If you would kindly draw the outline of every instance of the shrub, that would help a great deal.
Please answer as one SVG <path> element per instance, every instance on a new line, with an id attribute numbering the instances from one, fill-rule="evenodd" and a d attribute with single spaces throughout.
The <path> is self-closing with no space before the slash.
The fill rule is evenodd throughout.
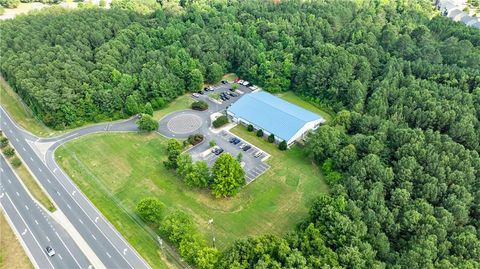
<path id="1" fill-rule="evenodd" d="M 279 145 L 278 148 L 283 151 L 287 149 L 287 143 L 284 139 Z"/>
<path id="2" fill-rule="evenodd" d="M 16 157 L 12 159 L 10 163 L 11 163 L 11 165 L 15 168 L 19 167 L 22 163 L 20 159 Z"/>
<path id="3" fill-rule="evenodd" d="M 227 116 L 223 115 L 219 117 L 214 121 L 213 122 L 213 126 L 216 128 L 218 128 L 226 124 L 227 122 L 228 124 L 228 120 Z"/>
<path id="4" fill-rule="evenodd" d="M 164 206 L 157 198 L 151 197 L 146 197 L 148 198 L 143 198 L 136 206 L 136 211 L 139 216 L 145 221 L 149 223 L 153 223 L 158 224 L 160 223 Z"/>
<path id="5" fill-rule="evenodd" d="M 200 100 L 200 101 L 193 102 L 191 106 L 192 109 L 195 110 L 203 111 L 207 109 L 208 109 L 208 104 L 204 101 Z"/>
<path id="6" fill-rule="evenodd" d="M 153 108 L 150 102 L 147 102 L 144 108 L 144 113 L 149 115 L 152 116 L 153 116 Z"/>
<path id="7" fill-rule="evenodd" d="M 256 134 L 258 137 L 263 137 L 264 133 L 262 129 L 259 129 Z"/>
<path id="8" fill-rule="evenodd" d="M 268 142 L 273 143 L 275 141 L 275 137 L 274 134 L 270 134 L 268 137 Z"/>
<path id="9" fill-rule="evenodd" d="M 138 129 L 144 131 L 153 131 L 158 129 L 159 125 L 159 123 L 149 115 L 147 114 L 142 114 L 140 119 L 137 121 Z"/>
<path id="10" fill-rule="evenodd" d="M 6 137 L 2 137 L 1 139 L 0 137 L 0 148 L 3 148 L 7 146 L 8 144 L 8 139 Z"/>
<path id="11" fill-rule="evenodd" d="M 247 127 L 247 130 L 250 132 L 252 132 L 254 129 L 253 125 L 251 124 L 250 123 Z"/>
<path id="12" fill-rule="evenodd" d="M 10 147 L 6 147 L 3 151 L 3 153 L 6 155 L 4 156 L 11 157 L 15 154 L 15 150 L 14 149 Z"/>
<path id="13" fill-rule="evenodd" d="M 210 140 L 209 142 L 209 146 L 212 147 L 213 147 L 217 144 L 215 140 Z"/>
<path id="14" fill-rule="evenodd" d="M 196 145 L 203 141 L 204 137 L 202 134 L 193 134 L 195 135 L 190 135 L 187 140 L 191 145 Z"/>

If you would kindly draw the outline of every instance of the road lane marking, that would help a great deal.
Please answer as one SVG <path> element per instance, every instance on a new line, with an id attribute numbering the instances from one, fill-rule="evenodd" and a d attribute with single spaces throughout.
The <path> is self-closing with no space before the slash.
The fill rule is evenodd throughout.
<path id="1" fill-rule="evenodd" d="M 75 195 L 76 191 L 75 189 L 73 192 L 72 190 L 72 196 Z"/>
<path id="2" fill-rule="evenodd" d="M 63 260 L 62 256 L 59 254 L 58 255 L 61 260 Z"/>
<path id="3" fill-rule="evenodd" d="M 96 240 L 97 240 L 95 236 L 92 234 L 91 234 L 95 241 Z"/>
<path id="4" fill-rule="evenodd" d="M 95 222 L 98 222 L 99 217 L 98 216 L 95 218 Z"/>
<path id="5" fill-rule="evenodd" d="M 15 193 L 17 194 L 15 195 L 20 196 L 18 192 Z"/>
<path id="6" fill-rule="evenodd" d="M 78 219 L 81 224 L 84 224 L 84 222 L 80 219 Z"/>
<path id="7" fill-rule="evenodd" d="M 9 184 L 11 184 L 11 180 L 9 178 L 8 180 Z"/>
<path id="8" fill-rule="evenodd" d="M 33 161 L 33 159 L 34 158 L 30 157 L 30 160 Z"/>
<path id="9" fill-rule="evenodd" d="M 4 193 L 1 193 L 0 196 L 0 198 L 3 198 L 4 197 Z"/>
<path id="10" fill-rule="evenodd" d="M 71 208 L 70 204 L 68 204 L 67 202 L 67 206 L 70 210 Z"/>
<path id="11" fill-rule="evenodd" d="M 37 226 L 39 224 L 37 220 L 36 219 L 34 220 L 36 224 Z"/>
<path id="12" fill-rule="evenodd" d="M 49 243 L 51 241 L 47 235 L 46 238 Z"/>
<path id="13" fill-rule="evenodd" d="M 57 169 L 58 168 L 54 168 L 53 172 L 55 173 Z"/>
<path id="14" fill-rule="evenodd" d="M 47 178 L 47 182 L 50 183 L 52 182 Z"/>
<path id="15" fill-rule="evenodd" d="M 25 207 L 28 211 L 29 209 L 29 208 L 26 204 Z"/>
<path id="16" fill-rule="evenodd" d="M 22 147 L 23 151 L 26 151 L 25 147 Z"/>
<path id="17" fill-rule="evenodd" d="M 58 232 L 55 231 L 56 236 L 57 236 L 64 246 L 73 259 L 80 269 L 82 268 L 82 267 L 77 260 L 70 250 L 67 246 L 63 240 L 59 235 Z"/>
<path id="18" fill-rule="evenodd" d="M 107 251 L 106 254 L 110 259 L 111 257 L 111 256 Z"/>
<path id="19" fill-rule="evenodd" d="M 128 249 L 126 247 L 123 251 L 123 255 L 126 255 L 126 253 Z"/>
<path id="20" fill-rule="evenodd" d="M 21 233 L 22 237 L 23 236 L 27 233 L 27 227 L 24 231 L 24 232 Z"/>
<path id="21" fill-rule="evenodd" d="M 17 138 L 14 139 L 18 142 L 19 142 L 19 139 Z"/>
<path id="22" fill-rule="evenodd" d="M 39 166 L 38 170 L 41 172 L 42 172 L 42 170 Z"/>
<path id="23" fill-rule="evenodd" d="M 3 174 L 4 171 L 3 168 L 0 168 L 0 170 Z"/>

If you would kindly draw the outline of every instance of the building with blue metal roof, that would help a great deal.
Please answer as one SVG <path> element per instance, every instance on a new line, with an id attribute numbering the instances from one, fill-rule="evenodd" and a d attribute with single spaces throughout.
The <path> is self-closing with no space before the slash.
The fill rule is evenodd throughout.
<path id="1" fill-rule="evenodd" d="M 259 91 L 246 94 L 240 98 L 227 109 L 227 115 L 235 122 L 247 125 L 252 124 L 256 130 L 262 129 L 266 135 L 274 134 L 277 141 L 286 141 L 288 145 L 304 137 L 306 133 L 317 128 L 321 124 L 326 121 L 320 116 L 271 94 L 263 91 Z"/>

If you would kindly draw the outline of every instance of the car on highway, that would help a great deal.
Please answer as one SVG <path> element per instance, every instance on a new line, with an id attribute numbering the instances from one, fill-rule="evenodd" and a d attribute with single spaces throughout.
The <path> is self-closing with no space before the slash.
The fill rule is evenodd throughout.
<path id="1" fill-rule="evenodd" d="M 46 252 L 49 257 L 53 257 L 55 255 L 55 251 L 52 247 L 48 246 L 46 248 Z"/>

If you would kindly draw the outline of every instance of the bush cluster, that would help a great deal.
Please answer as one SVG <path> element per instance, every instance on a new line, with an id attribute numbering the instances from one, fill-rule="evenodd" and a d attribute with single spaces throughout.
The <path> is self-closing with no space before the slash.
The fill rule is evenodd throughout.
<path id="1" fill-rule="evenodd" d="M 203 111 L 207 109 L 208 109 L 208 104 L 204 101 L 200 100 L 200 101 L 193 102 L 191 106 L 192 109 L 195 110 Z"/>
<path id="2" fill-rule="evenodd" d="M 217 118 L 217 119 L 212 122 L 214 123 L 212 123 L 215 128 L 218 128 L 228 123 L 228 117 L 224 115 L 221 116 Z"/>

